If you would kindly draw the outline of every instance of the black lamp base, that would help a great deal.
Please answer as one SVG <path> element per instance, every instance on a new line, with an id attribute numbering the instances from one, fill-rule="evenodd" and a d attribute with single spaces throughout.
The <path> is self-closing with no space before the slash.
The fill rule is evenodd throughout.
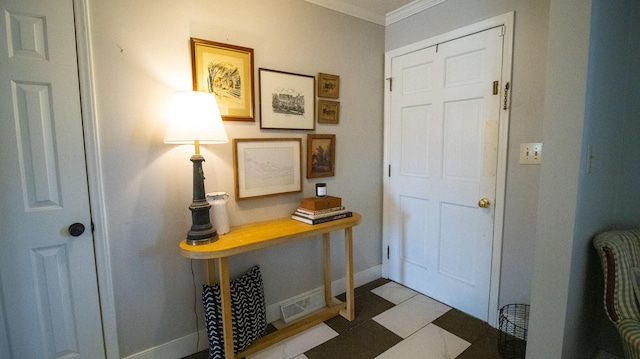
<path id="1" fill-rule="evenodd" d="M 195 240 L 186 239 L 186 244 L 194 246 L 201 245 L 209 244 L 214 242 L 218 240 L 218 239 L 217 235 L 215 238 L 207 238 Z"/>
<path id="2" fill-rule="evenodd" d="M 211 206 L 206 200 L 204 188 L 204 176 L 202 168 L 202 163 L 205 159 L 199 154 L 194 154 L 190 159 L 193 163 L 193 200 L 189 208 L 192 213 L 192 225 L 187 235 L 186 243 L 190 245 L 200 245 L 214 242 L 219 238 L 216 230 L 211 223 L 209 210 Z"/>

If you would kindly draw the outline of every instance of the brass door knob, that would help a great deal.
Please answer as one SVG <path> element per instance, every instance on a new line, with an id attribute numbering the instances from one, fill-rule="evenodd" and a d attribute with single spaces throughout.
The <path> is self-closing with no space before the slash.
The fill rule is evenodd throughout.
<path id="1" fill-rule="evenodd" d="M 478 205 L 481 208 L 489 208 L 491 204 L 489 199 L 487 198 L 483 198 L 479 200 Z"/>

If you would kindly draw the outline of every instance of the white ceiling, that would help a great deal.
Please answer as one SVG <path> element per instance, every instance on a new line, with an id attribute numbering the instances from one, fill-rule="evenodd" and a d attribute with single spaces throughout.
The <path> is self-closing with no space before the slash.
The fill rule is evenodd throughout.
<path id="1" fill-rule="evenodd" d="M 305 0 L 305 1 L 359 18 L 385 26 L 389 24 L 428 8 L 436 5 L 446 0 Z"/>

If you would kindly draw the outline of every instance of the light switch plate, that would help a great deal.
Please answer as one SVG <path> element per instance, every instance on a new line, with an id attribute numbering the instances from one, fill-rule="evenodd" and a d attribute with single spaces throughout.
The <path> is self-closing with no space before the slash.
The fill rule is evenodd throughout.
<path id="1" fill-rule="evenodd" d="M 542 154 L 542 143 L 520 143 L 520 164 L 529 165 L 537 165 L 541 164 Z"/>

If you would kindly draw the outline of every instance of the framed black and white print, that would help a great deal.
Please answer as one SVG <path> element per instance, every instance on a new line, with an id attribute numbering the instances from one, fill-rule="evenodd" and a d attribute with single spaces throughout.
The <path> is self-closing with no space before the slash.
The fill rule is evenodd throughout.
<path id="1" fill-rule="evenodd" d="M 259 68 L 260 109 L 261 129 L 269 129 L 315 130 L 315 77 L 312 76 Z"/>

